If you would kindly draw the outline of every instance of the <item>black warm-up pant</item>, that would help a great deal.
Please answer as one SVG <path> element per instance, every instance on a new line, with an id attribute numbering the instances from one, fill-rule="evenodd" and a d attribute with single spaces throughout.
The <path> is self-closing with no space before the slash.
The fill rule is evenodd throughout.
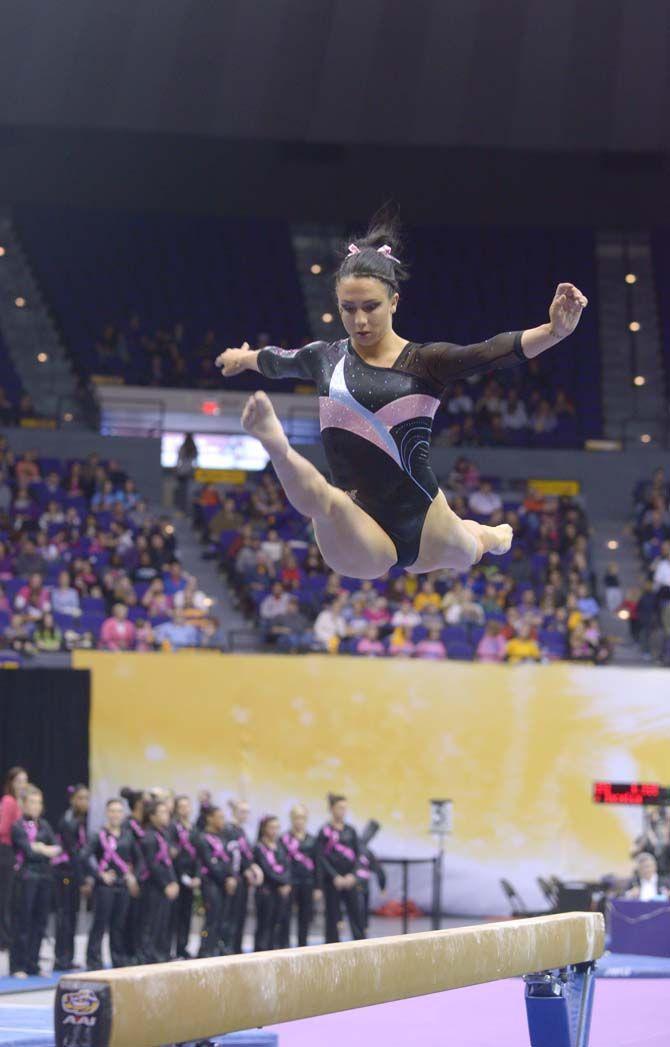
<path id="1" fill-rule="evenodd" d="M 281 896 L 277 887 L 266 885 L 256 888 L 255 896 L 256 908 L 256 927 L 254 945 L 254 951 L 259 952 L 282 947 L 281 938 L 283 926 L 286 920 L 290 905 L 290 897 Z"/>
<path id="2" fill-rule="evenodd" d="M 331 880 L 326 879 L 324 886 L 326 917 L 326 943 L 335 943 L 339 941 L 338 923 L 341 917 L 341 906 L 345 907 L 353 940 L 360 940 L 366 937 L 362 916 L 361 896 L 358 887 L 338 891 L 334 886 Z"/>
<path id="3" fill-rule="evenodd" d="M 124 881 L 111 887 L 101 883 L 96 884 L 93 896 L 93 918 L 88 941 L 86 962 L 89 970 L 102 969 L 102 943 L 104 934 L 108 932 L 113 967 L 123 967 L 133 961 L 126 952 L 127 938 L 126 934 L 128 915 L 131 899 Z"/>
<path id="4" fill-rule="evenodd" d="M 14 868 L 16 857 L 12 847 L 4 844 L 0 844 L 0 951 L 9 950 L 12 936 L 12 900 L 14 880 Z"/>
<path id="5" fill-rule="evenodd" d="M 367 933 L 369 922 L 370 891 L 368 886 L 364 886 L 360 888 L 361 917 L 364 929 Z"/>
<path id="6" fill-rule="evenodd" d="M 44 937 L 51 906 L 53 884 L 50 870 L 47 875 L 35 875 L 25 872 L 17 877 L 14 884 L 13 905 L 12 940 L 10 952 L 10 972 L 24 971 L 30 975 L 39 974 L 39 955 L 41 943 Z"/>
<path id="7" fill-rule="evenodd" d="M 237 890 L 233 898 L 230 913 L 230 929 L 226 933 L 226 941 L 230 940 L 230 945 L 232 952 L 238 954 L 242 952 L 242 947 L 245 923 L 247 918 L 248 898 L 249 889 L 246 879 L 242 876 L 238 882 Z"/>
<path id="8" fill-rule="evenodd" d="M 55 940 L 55 957 L 54 970 L 71 970 L 74 960 L 76 922 L 79 906 L 79 884 L 71 874 L 66 875 L 56 872 L 54 880 L 55 920 L 56 935 Z"/>
<path id="9" fill-rule="evenodd" d="M 230 913 L 235 896 L 228 895 L 224 886 L 215 882 L 209 877 L 203 877 L 202 886 L 202 893 L 205 910 L 205 920 L 201 933 L 201 943 L 198 957 L 210 957 L 224 954 L 229 951 L 229 945 L 227 939 Z"/>
<path id="10" fill-rule="evenodd" d="M 314 904 L 313 900 L 314 884 L 310 882 L 299 884 L 293 884 L 290 902 L 285 908 L 280 930 L 280 948 L 290 948 L 290 934 L 292 915 L 295 910 L 297 917 L 298 946 L 306 946 L 310 927 L 313 917 Z"/>
<path id="11" fill-rule="evenodd" d="M 193 906 L 193 890 L 180 883 L 180 893 L 172 908 L 172 937 L 175 942 L 175 954 L 177 958 L 190 958 L 187 949 L 189 940 Z"/>
<path id="12" fill-rule="evenodd" d="M 143 890 L 141 949 L 144 963 L 156 963 L 167 962 L 170 958 L 170 930 L 171 914 L 173 903 L 166 897 L 163 886 L 147 883 Z"/>
<path id="13" fill-rule="evenodd" d="M 127 911 L 124 935 L 124 950 L 130 964 L 141 964 L 146 961 L 142 953 L 142 931 L 145 885 L 142 885 L 140 896 L 136 898 L 130 897 Z"/>

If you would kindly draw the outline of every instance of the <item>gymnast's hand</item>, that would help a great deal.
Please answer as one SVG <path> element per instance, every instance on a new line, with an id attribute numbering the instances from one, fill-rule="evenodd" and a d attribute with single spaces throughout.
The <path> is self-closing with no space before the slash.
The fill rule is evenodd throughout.
<path id="1" fill-rule="evenodd" d="M 582 311 L 589 304 L 586 296 L 576 287 L 570 283 L 560 283 L 557 287 L 554 298 L 549 309 L 549 314 L 552 333 L 559 338 L 565 338 L 574 331 L 579 321 Z"/>
<path id="2" fill-rule="evenodd" d="M 231 377 L 240 373 L 248 369 L 252 369 L 252 362 L 255 358 L 255 354 L 250 349 L 249 343 L 245 341 L 241 347 L 237 348 L 229 348 L 223 351 L 215 360 L 215 365 L 220 368 L 223 377 Z"/>

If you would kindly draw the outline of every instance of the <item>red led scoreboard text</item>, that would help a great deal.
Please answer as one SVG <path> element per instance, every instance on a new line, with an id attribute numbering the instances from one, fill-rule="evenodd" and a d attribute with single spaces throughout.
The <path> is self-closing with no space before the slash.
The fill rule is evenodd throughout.
<path id="1" fill-rule="evenodd" d="M 597 803 L 607 804 L 660 806 L 670 803 L 670 787 L 664 787 L 654 783 L 620 783 L 599 781 L 593 783 L 593 800 Z"/>

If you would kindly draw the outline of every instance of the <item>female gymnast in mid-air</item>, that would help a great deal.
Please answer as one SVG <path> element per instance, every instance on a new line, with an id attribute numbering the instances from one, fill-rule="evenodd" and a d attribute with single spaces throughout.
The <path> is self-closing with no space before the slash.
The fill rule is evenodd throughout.
<path id="1" fill-rule="evenodd" d="M 247 344 L 225 350 L 215 361 L 226 378 L 251 369 L 269 378 L 295 377 L 314 381 L 318 389 L 322 440 L 333 480 L 330 484 L 313 465 L 292 448 L 267 395 L 262 390 L 252 395 L 244 408 L 241 425 L 265 447 L 287 497 L 296 510 L 312 520 L 317 543 L 326 562 L 337 573 L 360 579 L 376 579 L 397 564 L 415 575 L 448 567 L 463 572 L 488 553 L 501 555 L 509 550 L 513 533 L 508 524 L 491 527 L 460 518 L 452 511 L 436 480 L 429 459 L 432 422 L 446 388 L 454 380 L 510 366 L 537 356 L 573 333 L 588 299 L 571 283 L 559 283 L 549 309 L 549 322 L 526 330 L 499 334 L 483 342 L 463 346 L 446 342 L 414 343 L 393 330 L 401 283 L 408 275 L 399 255 L 399 239 L 393 222 L 373 222 L 366 236 L 351 243 L 334 279 L 338 308 L 348 338 L 333 342 L 317 341 L 289 351 L 270 346 L 254 352 Z"/>

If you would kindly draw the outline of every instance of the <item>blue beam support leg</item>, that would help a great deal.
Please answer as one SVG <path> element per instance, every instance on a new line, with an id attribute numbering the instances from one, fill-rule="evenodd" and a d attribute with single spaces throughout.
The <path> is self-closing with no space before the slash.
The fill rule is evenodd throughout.
<path id="1" fill-rule="evenodd" d="M 585 963 L 558 970 L 526 976 L 526 1005 L 530 1043 L 531 1047 L 588 1047 L 595 982 L 595 963 Z"/>

